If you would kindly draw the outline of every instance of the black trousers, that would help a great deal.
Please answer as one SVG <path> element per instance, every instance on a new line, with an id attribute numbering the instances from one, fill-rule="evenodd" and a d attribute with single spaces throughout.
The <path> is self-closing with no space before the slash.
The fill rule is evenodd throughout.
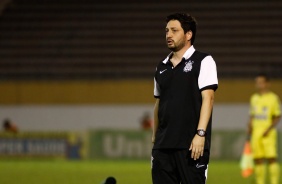
<path id="1" fill-rule="evenodd" d="M 208 166 L 209 158 L 209 152 L 205 151 L 203 156 L 196 160 L 191 158 L 191 152 L 187 149 L 157 149 L 152 151 L 152 176 L 153 184 L 206 184 Z"/>

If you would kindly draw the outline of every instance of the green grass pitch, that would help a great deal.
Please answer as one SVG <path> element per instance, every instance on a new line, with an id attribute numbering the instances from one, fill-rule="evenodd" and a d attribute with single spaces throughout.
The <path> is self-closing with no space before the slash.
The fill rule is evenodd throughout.
<path id="1" fill-rule="evenodd" d="M 117 184 L 151 184 L 150 165 L 150 160 L 143 161 L 127 160 L 117 160 L 119 161 L 109 160 L 71 161 L 57 160 L 0 160 L 0 184 L 101 184 L 104 179 L 109 176 L 114 176 L 117 180 Z M 238 161 L 210 161 L 207 184 L 221 184 L 225 183 L 232 184 L 254 184 L 254 179 L 252 175 L 250 178 L 245 179 L 241 177 L 239 163 Z"/>

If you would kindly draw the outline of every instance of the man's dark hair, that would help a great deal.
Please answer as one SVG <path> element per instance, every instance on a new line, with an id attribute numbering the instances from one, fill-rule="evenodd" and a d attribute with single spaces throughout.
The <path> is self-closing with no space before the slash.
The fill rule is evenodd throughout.
<path id="1" fill-rule="evenodd" d="M 105 184 L 116 184 L 117 183 L 115 178 L 111 176 L 109 177 L 108 177 L 104 183 Z"/>
<path id="2" fill-rule="evenodd" d="M 11 125 L 11 121 L 8 119 L 4 119 L 3 122 L 3 128 L 5 129 L 9 129 Z"/>
<path id="3" fill-rule="evenodd" d="M 166 23 L 167 23 L 172 20 L 178 20 L 180 22 L 181 26 L 183 29 L 185 34 L 189 31 L 193 32 L 192 33 L 191 44 L 193 45 L 196 35 L 196 29 L 197 23 L 195 18 L 188 14 L 184 13 L 173 13 L 175 14 L 168 15 L 166 19 Z"/>
<path id="4" fill-rule="evenodd" d="M 271 81 L 270 80 L 269 76 L 265 73 L 259 73 L 255 76 L 258 77 L 262 77 L 266 80 L 265 81 L 269 82 L 267 81 Z"/>

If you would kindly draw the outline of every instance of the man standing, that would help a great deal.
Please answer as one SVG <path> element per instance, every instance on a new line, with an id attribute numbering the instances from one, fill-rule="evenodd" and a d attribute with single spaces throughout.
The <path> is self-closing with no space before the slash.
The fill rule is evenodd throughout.
<path id="1" fill-rule="evenodd" d="M 248 126 L 248 133 L 251 140 L 251 146 L 253 154 L 255 165 L 256 184 L 265 184 L 265 167 L 264 162 L 267 160 L 270 177 L 271 184 L 279 184 L 279 165 L 277 162 L 277 133 L 276 126 L 280 119 L 281 114 L 280 107 L 280 101 L 278 96 L 274 93 L 269 90 L 269 81 L 268 77 L 264 74 L 259 74 L 255 79 L 256 88 L 259 92 L 252 95 L 250 101 L 250 120 Z"/>
<path id="2" fill-rule="evenodd" d="M 152 179 L 154 184 L 203 184 L 206 182 L 209 159 L 211 139 L 211 120 L 214 96 L 214 92 L 218 86 L 217 72 L 215 62 L 210 55 L 195 50 L 193 45 L 196 34 L 196 21 L 192 16 L 181 13 L 175 13 L 167 17 L 166 22 L 166 41 L 168 48 L 172 51 L 163 61 L 158 64 L 155 74 L 154 95 L 156 99 L 154 110 L 154 121 L 152 141 L 154 144 L 152 152 Z"/>

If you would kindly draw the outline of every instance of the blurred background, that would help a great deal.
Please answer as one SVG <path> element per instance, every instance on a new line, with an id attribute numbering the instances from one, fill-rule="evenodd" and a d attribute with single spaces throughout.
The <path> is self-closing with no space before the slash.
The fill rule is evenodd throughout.
<path id="1" fill-rule="evenodd" d="M 216 92 L 213 119 L 213 144 L 211 157 L 215 160 L 238 160 L 242 152 L 248 118 L 249 98 L 255 92 L 254 83 L 254 76 L 262 71 L 271 77 L 271 89 L 282 98 L 282 23 L 282 1 L 245 0 L 231 1 L 232 0 L 172 1 L 168 0 L 154 1 L 145 0 L 141 2 L 125 0 L 106 0 L 97 2 L 90 0 L 0 0 L 0 120 L 3 124 L 0 140 L 0 159 L 27 159 L 57 158 L 69 160 L 141 159 L 149 162 L 151 149 L 151 128 L 154 102 L 153 91 L 153 79 L 156 66 L 169 52 L 165 43 L 165 19 L 168 14 L 176 12 L 186 12 L 196 17 L 198 24 L 197 36 L 194 45 L 196 49 L 211 54 L 217 63 L 219 88 Z M 12 125 L 13 132 L 5 132 L 4 125 L 7 121 Z M 282 149 L 282 140 L 280 135 L 279 151 Z M 282 122 L 277 128 L 282 131 Z"/>

